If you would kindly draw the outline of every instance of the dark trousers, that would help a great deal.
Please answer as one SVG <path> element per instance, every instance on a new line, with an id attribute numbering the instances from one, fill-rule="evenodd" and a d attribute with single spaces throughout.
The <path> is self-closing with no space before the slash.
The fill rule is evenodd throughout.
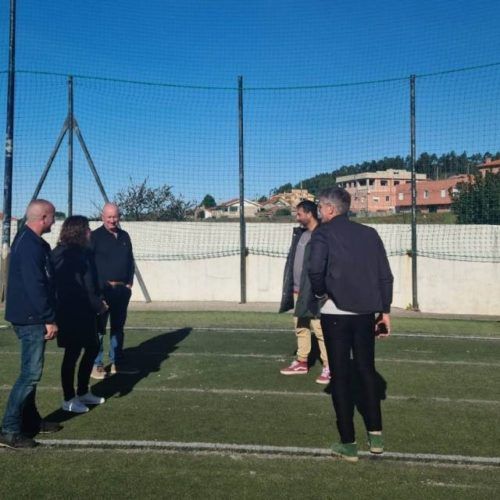
<path id="1" fill-rule="evenodd" d="M 82 347 L 66 347 L 61 368 L 61 377 L 64 399 L 67 401 L 75 397 L 74 380 L 76 365 L 82 351 Z M 77 389 L 76 394 L 80 396 L 86 394 L 89 389 L 89 384 L 90 376 L 93 366 L 94 360 L 98 352 L 98 343 L 91 347 L 85 347 L 78 370 L 77 383 Z"/>
<path id="2" fill-rule="evenodd" d="M 103 336 L 106 330 L 106 326 L 109 318 L 110 324 L 110 335 L 109 358 L 111 363 L 118 363 L 123 357 L 124 327 L 127 316 L 127 310 L 131 295 L 131 291 L 128 287 L 121 285 L 116 286 L 105 286 L 103 290 L 104 298 L 109 307 L 107 312 L 99 316 L 98 323 L 98 330 L 100 341 L 100 346 L 98 354 L 93 364 L 102 366 L 104 363 L 103 340 Z"/>
<path id="3" fill-rule="evenodd" d="M 374 346 L 375 338 L 374 331 L 375 321 L 373 313 L 368 315 L 321 315 L 321 321 L 332 377 L 331 387 L 333 404 L 336 414 L 338 429 L 342 443 L 351 443 L 355 441 L 354 418 L 355 399 L 352 368 L 353 364 L 359 379 L 364 411 L 363 417 L 368 431 L 382 431 L 382 423 L 379 392 L 377 388 L 377 375 L 375 370 L 374 353 Z"/>

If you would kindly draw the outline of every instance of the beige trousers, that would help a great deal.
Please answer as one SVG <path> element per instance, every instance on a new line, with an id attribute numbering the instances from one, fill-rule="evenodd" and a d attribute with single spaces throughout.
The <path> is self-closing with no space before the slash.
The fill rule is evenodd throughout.
<path id="1" fill-rule="evenodd" d="M 321 360 L 324 366 L 328 366 L 328 361 L 322 328 L 321 329 L 321 324 L 319 319 L 300 318 L 294 317 L 294 323 L 297 340 L 297 361 L 307 361 L 311 348 L 311 334 L 314 333 L 318 342 Z"/>

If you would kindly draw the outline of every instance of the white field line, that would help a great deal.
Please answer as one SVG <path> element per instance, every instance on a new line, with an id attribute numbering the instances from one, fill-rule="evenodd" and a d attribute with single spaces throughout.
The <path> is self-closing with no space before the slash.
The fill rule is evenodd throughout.
<path id="1" fill-rule="evenodd" d="M 100 448 L 157 449 L 183 451 L 187 452 L 196 451 L 214 451 L 232 453 L 270 455 L 301 456 L 311 456 L 332 457 L 330 449 L 320 448 L 275 446 L 265 445 L 239 444 L 191 442 L 157 441 L 118 440 L 81 440 L 59 439 L 44 439 L 38 441 L 46 446 L 53 447 L 86 448 Z M 500 457 L 480 457 L 457 455 L 388 452 L 376 457 L 367 452 L 359 452 L 360 457 L 372 457 L 376 459 L 383 459 L 418 462 L 477 465 L 489 465 L 500 466 Z"/>
<path id="2" fill-rule="evenodd" d="M 293 333 L 293 329 L 288 328 L 284 329 L 268 328 L 264 329 L 250 328 L 216 327 L 163 326 L 126 326 L 124 330 L 139 331 L 162 331 L 166 333 L 170 333 L 178 330 L 189 329 L 193 331 L 245 333 Z M 428 338 L 435 339 L 458 340 L 498 341 L 500 341 L 500 336 L 491 336 L 465 335 L 451 335 L 419 333 L 393 333 L 390 337 L 405 338 Z M 0 325 L 0 329 L 10 328 L 10 325 Z"/>
<path id="3" fill-rule="evenodd" d="M 500 367 L 500 362 L 488 362 L 472 361 L 456 360 L 452 361 L 440 360 L 418 359 L 392 358 L 376 358 L 376 362 L 389 363 L 402 363 L 432 365 L 447 365 L 485 367 L 492 367 L 496 368 Z M 284 361 L 290 356 L 282 355 L 261 354 L 249 353 L 245 354 L 233 353 L 197 352 L 175 352 L 175 357 L 190 357 L 227 358 L 240 358 L 267 359 L 279 361 Z M 63 350 L 51 351 L 46 350 L 44 354 L 53 355 L 63 355 Z M 20 355 L 20 351 L 1 351 L 0 355 Z M 141 356 L 147 355 L 154 356 L 158 356 L 158 352 L 150 351 L 152 352 L 142 352 Z"/>
<path id="4" fill-rule="evenodd" d="M 177 327 L 173 326 L 156 327 L 150 326 L 126 326 L 125 330 L 146 331 L 157 331 L 172 332 L 188 328 L 194 331 L 246 333 L 293 333 L 293 329 L 289 328 L 285 329 L 265 328 L 267 329 L 247 328 L 221 327 L 197 327 L 181 326 Z M 392 337 L 405 338 L 426 338 L 460 340 L 483 340 L 500 341 L 500 336 L 494 336 L 488 337 L 473 335 L 452 335 L 432 334 L 420 333 L 395 333 L 391 334 Z"/>
<path id="5" fill-rule="evenodd" d="M 248 389 L 213 389 L 191 388 L 180 388 L 160 386 L 158 387 L 135 387 L 132 391 L 147 393 L 172 393 L 229 395 L 245 397 L 252 396 L 292 397 L 329 397 L 330 395 L 324 391 L 316 392 L 302 392 L 262 390 Z M 500 405 L 500 400 L 492 400 L 438 397 L 430 397 L 414 395 L 390 395 L 385 399 L 396 401 L 420 401 L 450 404 L 494 405 Z M 62 389 L 57 386 L 45 386 L 37 385 L 37 391 L 49 391 L 58 392 Z M 0 391 L 8 391 L 12 389 L 11 385 L 4 384 L 0 386 Z"/>

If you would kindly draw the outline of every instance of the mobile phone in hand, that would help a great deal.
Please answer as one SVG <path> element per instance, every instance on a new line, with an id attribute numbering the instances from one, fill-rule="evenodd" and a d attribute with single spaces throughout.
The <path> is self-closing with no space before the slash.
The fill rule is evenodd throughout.
<path id="1" fill-rule="evenodd" d="M 388 333 L 388 329 L 386 324 L 383 322 L 381 322 L 377 324 L 375 331 L 375 335 L 377 336 L 381 334 L 386 334 Z"/>

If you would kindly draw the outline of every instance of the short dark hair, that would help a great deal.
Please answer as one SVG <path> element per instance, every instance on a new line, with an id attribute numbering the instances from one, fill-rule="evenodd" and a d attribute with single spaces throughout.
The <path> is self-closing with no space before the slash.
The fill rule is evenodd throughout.
<path id="1" fill-rule="evenodd" d="M 314 219 L 318 220 L 318 210 L 317 205 L 315 202 L 308 200 L 303 200 L 297 204 L 296 209 L 302 208 L 302 210 L 306 213 L 310 213 L 312 214 Z"/>
<path id="2" fill-rule="evenodd" d="M 63 245 L 71 245 L 83 247 L 87 246 L 88 242 L 87 237 L 87 231 L 89 227 L 89 222 L 86 217 L 79 215 L 67 217 L 63 224 L 59 237 L 59 243 Z"/>
<path id="3" fill-rule="evenodd" d="M 329 203 L 335 206 L 339 214 L 345 214 L 349 212 L 351 201 L 351 196 L 345 189 L 338 187 L 333 188 L 328 188 L 321 191 L 319 195 L 320 200 L 323 199 Z"/>

